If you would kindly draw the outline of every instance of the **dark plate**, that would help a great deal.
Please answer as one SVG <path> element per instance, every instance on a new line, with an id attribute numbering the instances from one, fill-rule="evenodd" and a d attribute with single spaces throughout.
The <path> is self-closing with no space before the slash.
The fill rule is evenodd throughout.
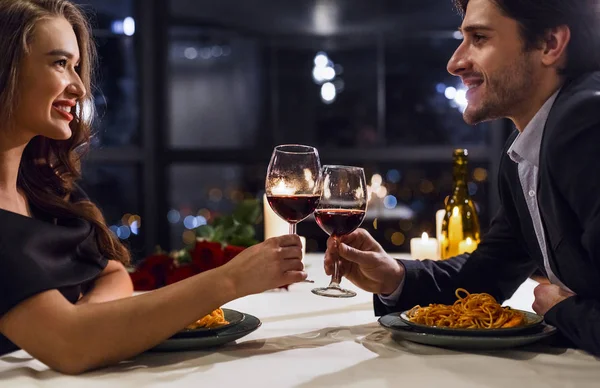
<path id="1" fill-rule="evenodd" d="M 462 329 L 430 326 L 412 322 L 407 315 L 408 311 L 402 313 L 398 316 L 403 322 L 421 332 L 438 334 L 477 336 L 495 336 L 514 335 L 532 330 L 543 323 L 543 317 L 530 312 L 519 310 L 514 310 L 522 312 L 525 316 L 526 324 L 517 327 L 492 329 Z"/>
<path id="2" fill-rule="evenodd" d="M 261 326 L 261 321 L 257 318 L 249 314 L 244 314 L 244 319 L 240 322 L 223 330 L 209 332 L 209 335 L 205 332 L 198 333 L 194 336 L 186 337 L 172 337 L 150 350 L 153 351 L 179 351 L 198 350 L 216 347 L 232 342 L 253 332 Z"/>
<path id="3" fill-rule="evenodd" d="M 195 338 L 199 336 L 208 336 L 212 335 L 216 332 L 220 332 L 228 329 L 240 323 L 245 319 L 245 315 L 242 313 L 234 310 L 223 308 L 224 318 L 229 322 L 228 324 L 212 328 L 199 328 L 191 330 L 185 329 L 175 334 L 170 338 Z"/>
<path id="4" fill-rule="evenodd" d="M 414 327 L 406 324 L 404 320 L 400 318 L 400 313 L 394 313 L 381 317 L 379 320 L 380 325 L 390 332 L 395 340 L 405 340 L 426 345 L 455 349 L 470 350 L 491 350 L 513 348 L 530 344 L 540 341 L 555 334 L 558 329 L 543 322 L 532 328 L 528 332 L 514 335 L 488 336 L 482 336 L 454 335 L 447 333 L 440 334 L 436 333 L 421 332 Z"/>

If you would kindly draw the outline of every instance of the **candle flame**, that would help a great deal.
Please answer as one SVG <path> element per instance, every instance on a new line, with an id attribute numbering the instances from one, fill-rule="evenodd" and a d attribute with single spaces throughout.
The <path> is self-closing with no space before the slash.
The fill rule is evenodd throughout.
<path id="1" fill-rule="evenodd" d="M 425 232 L 423 232 L 422 237 L 423 240 L 426 241 L 427 241 L 429 237 L 427 233 Z"/>
<path id="2" fill-rule="evenodd" d="M 274 195 L 290 195 L 294 194 L 295 190 L 291 187 L 286 186 L 285 182 L 283 180 L 279 180 L 278 184 L 271 189 L 271 193 Z"/>
<path id="3" fill-rule="evenodd" d="M 312 171 L 310 169 L 306 168 L 304 170 L 304 176 L 307 183 L 310 189 L 314 188 L 315 184 L 315 180 L 313 177 Z"/>
<path id="4" fill-rule="evenodd" d="M 467 237 L 466 240 L 466 244 L 468 245 L 472 245 L 473 242 L 471 238 L 469 237 Z"/>

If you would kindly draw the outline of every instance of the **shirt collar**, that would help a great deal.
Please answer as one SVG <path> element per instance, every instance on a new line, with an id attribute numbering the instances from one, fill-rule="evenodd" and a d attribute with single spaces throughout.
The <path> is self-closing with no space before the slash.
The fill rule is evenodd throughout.
<path id="1" fill-rule="evenodd" d="M 523 131 L 518 134 L 507 152 L 508 155 L 514 162 L 518 163 L 524 160 L 538 167 L 539 163 L 539 156 L 544 128 L 551 109 L 559 93 L 560 88 L 547 100 L 527 125 Z"/>

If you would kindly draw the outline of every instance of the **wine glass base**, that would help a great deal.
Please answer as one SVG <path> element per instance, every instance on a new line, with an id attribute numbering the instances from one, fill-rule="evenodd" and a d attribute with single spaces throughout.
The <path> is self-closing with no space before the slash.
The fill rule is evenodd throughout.
<path id="1" fill-rule="evenodd" d="M 338 287 L 324 287 L 320 288 L 316 288 L 311 290 L 313 294 L 326 297 L 337 298 L 346 298 L 355 297 L 357 294 L 353 291 L 345 289 Z"/>

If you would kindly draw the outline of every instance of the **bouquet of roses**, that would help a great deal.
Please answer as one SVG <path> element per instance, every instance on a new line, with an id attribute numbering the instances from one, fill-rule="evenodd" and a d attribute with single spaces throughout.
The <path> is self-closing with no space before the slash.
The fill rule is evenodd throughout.
<path id="1" fill-rule="evenodd" d="M 168 285 L 205 271 L 218 267 L 226 263 L 246 248 L 259 242 L 255 240 L 255 225 L 261 221 L 261 207 L 257 200 L 245 200 L 239 204 L 231 215 L 215 217 L 210 224 L 201 226 L 195 229 L 196 239 L 193 243 L 178 251 L 167 253 L 158 248 L 154 254 L 142 260 L 130 274 L 135 291 L 148 291 Z"/>

